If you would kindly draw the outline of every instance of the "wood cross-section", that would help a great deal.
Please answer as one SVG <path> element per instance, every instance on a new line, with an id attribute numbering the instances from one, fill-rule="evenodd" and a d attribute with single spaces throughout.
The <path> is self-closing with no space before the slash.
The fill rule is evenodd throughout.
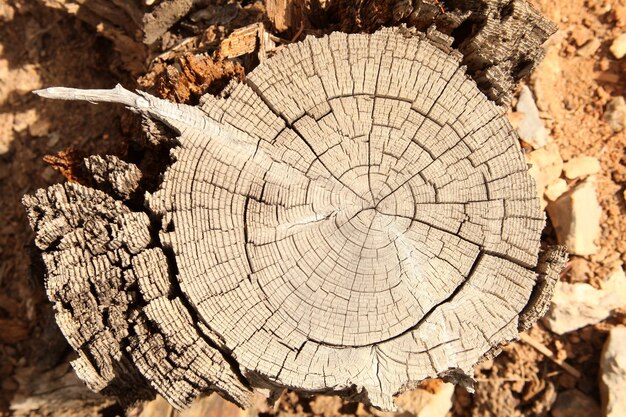
<path id="1" fill-rule="evenodd" d="M 503 342 L 516 338 L 521 324 L 528 326 L 543 303 L 536 269 L 544 217 L 516 135 L 499 107 L 487 99 L 466 75 L 458 54 L 446 52 L 423 36 L 389 28 L 370 35 L 337 34 L 291 45 L 253 71 L 243 83 L 232 85 L 224 97 L 205 96 L 199 107 L 179 105 L 122 89 L 100 90 L 47 89 L 39 94 L 55 98 L 118 102 L 177 131 L 172 143 L 173 163 L 166 168 L 159 189 L 145 198 L 145 212 L 133 213 L 125 204 L 102 192 L 75 185 L 55 186 L 24 198 L 47 267 L 49 297 L 56 302 L 58 323 L 80 356 L 74 366 L 92 388 L 135 399 L 154 389 L 180 408 L 204 391 L 217 390 L 243 405 L 252 387 L 289 388 L 308 392 L 356 390 L 363 399 L 383 408 L 393 408 L 392 396 L 414 382 L 437 376 L 462 379 L 481 358 Z"/>

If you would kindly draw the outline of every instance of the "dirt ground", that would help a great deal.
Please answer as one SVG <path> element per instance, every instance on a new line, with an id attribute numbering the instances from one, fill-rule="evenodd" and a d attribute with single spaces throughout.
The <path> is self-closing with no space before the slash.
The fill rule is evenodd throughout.
<path id="1" fill-rule="evenodd" d="M 41 0 L 0 0 L 0 373 L 0 415 L 124 415 L 124 411 L 113 402 L 88 392 L 67 365 L 72 353 L 57 328 L 45 292 L 25 213 L 20 203 L 21 195 L 63 180 L 63 176 L 42 158 L 64 151 L 57 161 L 72 173 L 79 157 L 94 154 L 134 155 L 135 120 L 119 106 L 47 101 L 30 94 L 33 89 L 55 85 L 89 88 L 111 88 L 118 82 L 128 87 L 137 87 L 137 74 L 128 71 L 111 41 L 97 34 L 91 26 L 61 10 L 46 7 Z M 626 3 L 620 0 L 534 0 L 530 1 L 560 28 L 546 45 L 546 59 L 526 83 L 533 87 L 541 114 L 565 161 L 582 154 L 599 158 L 602 168 L 597 186 L 603 213 L 599 254 L 586 258 L 578 257 L 562 279 L 599 286 L 612 268 L 626 260 L 626 200 L 626 134 L 613 133 L 603 118 L 609 99 L 626 93 L 626 63 L 615 59 L 608 50 L 614 38 L 626 30 Z M 616 313 L 607 321 L 559 337 L 537 324 L 529 334 L 583 374 L 578 380 L 528 345 L 518 341 L 505 347 L 501 355 L 476 367 L 476 393 L 472 395 L 457 387 L 451 416 L 547 416 L 558 392 L 575 387 L 599 404 L 598 374 L 599 354 L 610 326 L 626 323 L 626 311 Z M 308 400 L 287 392 L 274 409 L 266 409 L 259 414 L 302 415 L 383 415 L 366 407 L 345 403 L 337 397 Z M 600 40 L 600 48 L 590 56 L 579 56 L 577 49 L 593 38 Z M 243 62 L 227 69 L 229 76 L 244 76 L 256 63 Z M 237 410 L 212 400 L 214 415 L 239 415 Z M 150 414 L 141 407 L 130 411 L 130 415 L 167 415 L 169 409 L 163 404 Z M 260 7 L 249 12 L 247 20 L 262 19 Z M 549 224 L 544 234 L 547 241 L 556 240 Z M 159 86 L 155 79 L 144 78 L 142 83 Z M 177 76 L 167 82 L 188 82 Z"/>

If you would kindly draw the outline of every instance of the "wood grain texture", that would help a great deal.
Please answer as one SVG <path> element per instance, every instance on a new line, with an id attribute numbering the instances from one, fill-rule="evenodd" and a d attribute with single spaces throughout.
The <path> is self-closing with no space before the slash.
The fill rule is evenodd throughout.
<path id="1" fill-rule="evenodd" d="M 425 30 L 429 27 L 436 26 L 437 30 L 453 37 L 455 46 L 463 55 L 463 64 L 467 66 L 467 71 L 477 83 L 481 91 L 499 104 L 507 105 L 511 100 L 513 90 L 519 81 L 528 75 L 541 61 L 544 56 L 542 45 L 557 29 L 555 25 L 543 16 L 525 0 L 364 0 L 356 2 L 352 0 L 332 0 L 329 13 L 341 22 L 341 30 L 349 32 L 374 31 L 383 26 L 396 26 L 402 23 L 420 30 Z"/>
<path id="2" fill-rule="evenodd" d="M 461 55 L 431 42 L 426 35 L 399 29 L 385 29 L 370 35 L 336 34 L 291 45 L 253 71 L 243 83 L 233 83 L 223 97 L 204 96 L 199 107 L 171 103 L 140 92 L 53 88 L 38 92 L 44 97 L 120 103 L 178 133 L 171 151 L 174 162 L 165 170 L 159 190 L 147 195 L 145 211 L 135 212 L 105 193 L 74 185 L 55 186 L 24 198 L 48 271 L 48 293 L 56 305 L 58 323 L 80 356 L 74 367 L 93 389 L 123 394 L 128 401 L 154 389 L 180 408 L 204 391 L 217 390 L 239 404 L 245 404 L 252 386 L 277 390 L 287 387 L 306 392 L 344 391 L 384 409 L 393 409 L 393 395 L 420 380 L 437 376 L 468 383 L 474 364 L 535 319 L 551 289 L 536 275 L 543 216 L 516 134 L 498 107 L 480 92 L 461 65 Z"/>

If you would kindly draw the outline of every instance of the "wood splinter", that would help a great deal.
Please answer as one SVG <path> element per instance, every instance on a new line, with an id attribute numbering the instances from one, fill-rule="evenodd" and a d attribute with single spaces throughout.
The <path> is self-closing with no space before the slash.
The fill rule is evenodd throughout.
<path id="1" fill-rule="evenodd" d="M 45 89 L 36 93 L 48 98 L 120 103 L 177 133 L 171 140 L 173 163 L 165 169 L 158 191 L 146 193 L 144 210 L 98 190 L 71 183 L 52 186 L 23 198 L 47 269 L 47 292 L 55 305 L 58 324 L 78 355 L 72 366 L 91 389 L 118 397 L 127 404 L 159 393 L 178 409 L 186 406 L 199 394 L 215 391 L 244 407 L 254 387 L 280 393 L 285 387 L 306 393 L 340 392 L 385 409 L 394 409 L 393 396 L 426 378 L 439 377 L 471 384 L 473 365 L 527 328 L 545 311 L 555 271 L 537 264 L 544 217 L 515 132 L 498 107 L 481 93 L 460 64 L 461 55 L 430 41 L 426 35 L 388 28 L 372 35 L 335 34 L 290 45 L 249 74 L 244 82 L 230 86 L 226 97 L 205 96 L 198 107 L 176 104 L 118 87 L 112 90 Z M 566 254 L 561 251 L 551 261 L 556 266 Z"/>

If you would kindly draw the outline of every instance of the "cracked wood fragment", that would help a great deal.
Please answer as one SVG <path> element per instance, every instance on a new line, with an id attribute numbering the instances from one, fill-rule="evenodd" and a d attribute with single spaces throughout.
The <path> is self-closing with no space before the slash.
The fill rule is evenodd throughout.
<path id="1" fill-rule="evenodd" d="M 159 189 L 146 195 L 145 208 L 137 213 L 107 194 L 77 185 L 57 185 L 23 199 L 48 271 L 48 293 L 56 306 L 59 325 L 80 356 L 74 366 L 91 388 L 124 396 L 128 402 L 154 390 L 180 408 L 202 393 L 215 389 L 242 406 L 255 386 L 277 391 L 287 387 L 305 392 L 344 392 L 385 409 L 394 409 L 393 395 L 426 378 L 439 377 L 471 384 L 472 366 L 533 321 L 549 295 L 545 267 L 537 268 L 540 235 L 545 221 L 515 133 L 499 108 L 482 94 L 460 64 L 460 55 L 431 42 L 425 35 L 386 28 L 372 35 L 338 33 L 288 46 L 248 75 L 245 82 L 231 85 L 225 97 L 204 96 L 199 107 L 177 104 L 118 87 L 112 90 L 46 89 L 37 93 L 50 98 L 116 102 L 177 132 L 171 143 L 173 163 L 165 169 Z"/>
<path id="2" fill-rule="evenodd" d="M 102 157 L 98 155 L 93 155 L 84 159 L 83 164 L 96 183 L 103 186 L 108 189 L 116 196 L 126 200 L 130 199 L 131 195 L 136 191 L 139 186 L 142 177 L 142 173 L 136 165 L 125 162 L 113 155 L 106 155 Z"/>

